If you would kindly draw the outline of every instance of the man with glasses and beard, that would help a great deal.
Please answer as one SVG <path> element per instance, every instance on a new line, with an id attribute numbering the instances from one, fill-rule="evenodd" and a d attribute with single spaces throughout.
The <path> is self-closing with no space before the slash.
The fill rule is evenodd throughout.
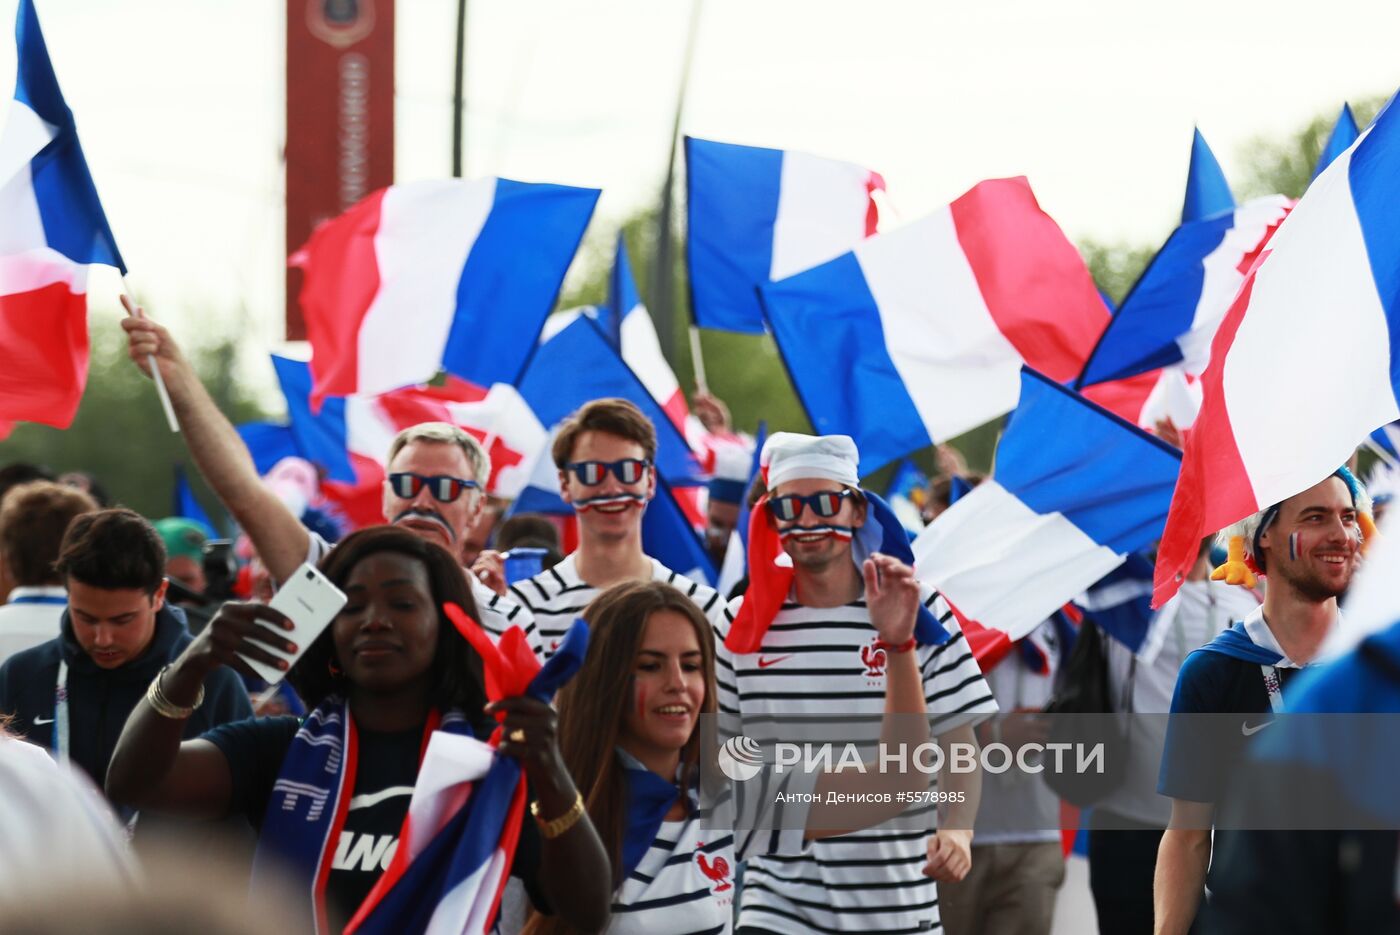
<path id="1" fill-rule="evenodd" d="M 1338 603 L 1359 564 L 1364 535 L 1374 530 L 1366 494 L 1350 471 L 1343 467 L 1310 488 L 1232 526 L 1221 535 L 1229 540 L 1229 560 L 1223 570 L 1229 582 L 1253 586 L 1255 574 L 1268 576 L 1263 605 L 1188 657 L 1179 675 L 1171 707 L 1158 791 L 1172 800 L 1172 820 L 1160 842 L 1154 883 L 1155 931 L 1169 935 L 1184 933 L 1191 929 L 1204 890 L 1222 871 L 1211 863 L 1212 848 L 1228 849 L 1233 836 L 1250 832 L 1212 829 L 1215 802 L 1221 802 L 1229 775 L 1249 738 L 1272 722 L 1272 715 L 1287 710 L 1288 687 L 1300 669 L 1312 664 L 1325 639 L 1340 618 Z M 1206 719 L 1178 718 L 1176 714 L 1240 714 L 1238 732 L 1202 723 Z"/>
<path id="2" fill-rule="evenodd" d="M 160 368 L 178 418 L 187 447 L 208 484 L 241 525 L 274 580 L 283 581 L 304 562 L 317 563 L 331 547 L 323 538 L 307 529 L 260 479 L 246 446 L 231 423 L 218 408 L 167 330 L 137 313 L 121 322 L 129 338 L 129 357 L 149 376 L 148 358 L 153 356 Z M 474 437 L 450 423 L 428 422 L 409 427 L 396 436 L 387 453 L 383 500 L 384 521 L 404 528 L 463 559 L 469 532 L 478 520 L 486 498 L 484 487 L 490 475 L 490 456 Z M 497 638 L 511 626 L 520 626 L 537 655 L 541 652 L 534 621 L 527 609 L 481 585 L 476 576 L 468 573 L 484 629 Z"/>

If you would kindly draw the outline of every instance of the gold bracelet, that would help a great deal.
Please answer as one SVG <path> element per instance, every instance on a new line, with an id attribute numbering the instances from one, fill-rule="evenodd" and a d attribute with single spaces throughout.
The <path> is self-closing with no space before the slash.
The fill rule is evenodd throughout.
<path id="1" fill-rule="evenodd" d="M 164 674 L 172 666 L 168 664 L 163 667 L 149 686 L 145 696 L 146 700 L 157 713 L 166 718 L 174 720 L 184 720 L 190 717 L 196 709 L 200 707 L 204 699 L 205 691 L 202 683 L 194 703 L 188 707 L 176 705 L 165 696 L 161 687 L 161 682 Z"/>
<path id="2" fill-rule="evenodd" d="M 560 817 L 547 821 L 541 818 L 539 802 L 533 800 L 530 804 L 530 811 L 538 826 L 542 837 L 546 839 L 557 838 L 572 828 L 585 813 L 585 806 L 581 793 L 576 792 L 575 800 L 572 806 Z"/>

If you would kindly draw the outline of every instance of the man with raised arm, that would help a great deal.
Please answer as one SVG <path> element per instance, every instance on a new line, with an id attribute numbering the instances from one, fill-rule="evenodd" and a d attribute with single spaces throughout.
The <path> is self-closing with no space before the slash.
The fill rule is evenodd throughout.
<path id="1" fill-rule="evenodd" d="M 248 536 L 273 579 L 283 581 L 304 562 L 318 562 L 330 547 L 321 537 L 307 530 L 260 478 L 242 438 L 214 402 L 167 329 L 146 318 L 123 297 L 123 303 L 133 315 L 121 321 L 129 339 L 129 357 L 149 376 L 149 357 L 154 357 L 167 386 L 186 444 L 202 475 Z M 430 422 L 409 427 L 396 436 L 386 457 L 383 505 L 385 522 L 403 527 L 459 556 L 483 507 L 490 470 L 490 457 L 475 438 L 450 423 Z M 469 574 L 484 629 L 497 638 L 511 626 L 520 626 L 534 649 L 540 651 L 533 618 L 513 600 L 490 591 Z"/>
<path id="2" fill-rule="evenodd" d="M 889 506 L 859 486 L 858 452 L 851 437 L 775 433 L 766 443 L 760 458 L 768 489 L 749 525 L 749 592 L 731 602 L 717 633 L 717 686 L 720 712 L 741 717 L 745 728 L 787 718 L 880 717 L 886 669 L 892 654 L 914 653 L 922 676 L 931 731 L 945 752 L 955 743 L 975 745 L 972 726 L 998 709 L 949 605 L 936 590 L 921 584 L 915 638 L 893 646 L 873 637 L 860 563 L 876 551 L 911 562 L 907 538 Z M 941 931 L 936 882 L 962 880 L 970 868 L 972 831 L 980 790 L 979 772 L 946 773 L 935 792 L 948 806 L 936 820 L 934 804 L 913 805 L 904 815 L 921 823 L 914 831 L 905 824 L 817 840 L 802 855 L 749 860 L 738 912 L 736 933 L 862 932 L 867 934 Z"/>

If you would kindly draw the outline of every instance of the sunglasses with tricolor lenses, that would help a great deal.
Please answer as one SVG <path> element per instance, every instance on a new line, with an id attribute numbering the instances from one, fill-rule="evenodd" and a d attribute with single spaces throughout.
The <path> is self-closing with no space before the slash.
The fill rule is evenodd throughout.
<path id="1" fill-rule="evenodd" d="M 790 522 L 797 520 L 801 515 L 804 505 L 810 508 L 818 517 L 829 518 L 837 514 L 840 510 L 844 501 L 854 494 L 849 488 L 836 491 L 823 491 L 804 496 L 799 495 L 776 496 L 768 498 L 767 507 L 770 513 L 777 521 Z"/>
<path id="2" fill-rule="evenodd" d="M 565 466 L 583 485 L 592 486 L 601 485 L 610 471 L 622 484 L 635 484 L 642 480 L 651 464 L 650 460 L 629 458 L 610 462 L 594 461 L 571 462 Z"/>
<path id="3" fill-rule="evenodd" d="M 431 496 L 437 501 L 443 503 L 452 503 L 466 490 L 479 489 L 480 485 L 476 481 L 443 475 L 426 476 L 410 472 L 396 472 L 388 474 L 388 482 L 395 495 L 404 499 L 413 499 L 426 485 Z"/>

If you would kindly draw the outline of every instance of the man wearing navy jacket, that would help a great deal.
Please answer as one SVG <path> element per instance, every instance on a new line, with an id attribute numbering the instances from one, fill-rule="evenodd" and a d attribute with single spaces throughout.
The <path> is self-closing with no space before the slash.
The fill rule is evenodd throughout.
<path id="1" fill-rule="evenodd" d="M 1247 740 L 1284 709 L 1285 688 L 1297 672 L 1312 661 L 1339 617 L 1337 598 L 1344 593 L 1360 560 L 1363 526 L 1369 527 L 1369 503 L 1357 480 L 1344 467 L 1307 490 L 1270 507 L 1226 530 L 1233 565 L 1245 560 L 1250 570 L 1226 565 L 1230 581 L 1252 582 L 1251 570 L 1269 578 L 1263 606 L 1188 657 L 1180 672 L 1170 714 L 1241 714 L 1239 732 L 1227 736 L 1197 719 L 1173 717 L 1169 723 L 1158 791 L 1172 799 L 1172 823 L 1161 839 L 1154 883 L 1155 931 L 1171 935 L 1187 932 L 1195 918 L 1210 868 L 1212 880 L 1220 870 L 1211 866 L 1213 808 L 1222 798 L 1229 770 L 1238 757 L 1221 756 L 1221 743 L 1233 744 L 1239 754 Z M 1223 848 L 1233 832 L 1218 831 L 1214 845 Z"/>
<path id="2" fill-rule="evenodd" d="M 11 657 L 0 669 L 0 714 L 13 714 L 10 730 L 81 766 L 101 789 L 114 747 L 130 713 L 145 698 L 150 687 L 191 640 L 182 611 L 165 603 L 165 549 L 155 529 L 141 516 L 124 508 L 81 514 L 68 526 L 55 567 L 68 590 L 68 607 L 62 615 L 59 636 Z M 185 737 L 195 737 L 220 724 L 253 716 L 246 691 L 232 669 L 221 668 L 206 678 L 203 699 L 186 725 Z"/>

